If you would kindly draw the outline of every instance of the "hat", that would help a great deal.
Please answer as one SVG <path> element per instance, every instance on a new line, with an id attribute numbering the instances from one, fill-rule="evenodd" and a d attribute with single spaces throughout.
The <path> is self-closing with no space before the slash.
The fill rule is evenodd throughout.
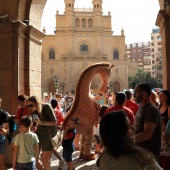
<path id="1" fill-rule="evenodd" d="M 75 124 L 79 124 L 79 119 L 77 118 L 70 118 L 72 119 L 70 120 L 75 122 Z"/>

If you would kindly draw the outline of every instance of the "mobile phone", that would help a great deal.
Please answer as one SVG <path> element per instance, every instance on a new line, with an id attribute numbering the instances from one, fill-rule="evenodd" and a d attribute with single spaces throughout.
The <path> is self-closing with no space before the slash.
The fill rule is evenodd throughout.
<path id="1" fill-rule="evenodd" d="M 33 114 L 33 119 L 38 119 L 38 115 L 37 114 Z"/>

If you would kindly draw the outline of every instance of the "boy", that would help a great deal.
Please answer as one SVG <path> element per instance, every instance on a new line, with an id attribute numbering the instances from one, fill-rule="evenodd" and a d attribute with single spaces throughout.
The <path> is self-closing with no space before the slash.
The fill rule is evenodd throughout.
<path id="1" fill-rule="evenodd" d="M 76 125 L 79 124 L 79 119 L 77 118 L 71 118 L 71 119 L 69 123 L 65 128 L 64 131 L 62 144 L 63 148 L 63 157 L 65 160 L 68 166 L 68 170 L 73 170 L 75 169 L 72 161 L 72 154 L 74 151 L 74 145 L 73 141 L 75 137 L 76 133 Z"/>
<path id="2" fill-rule="evenodd" d="M 14 141 L 13 160 L 13 169 L 22 170 L 36 170 L 36 161 L 38 154 L 39 149 L 38 146 L 39 141 L 37 135 L 30 131 L 31 126 L 33 125 L 31 116 L 23 116 L 20 121 L 19 123 L 19 127 L 20 133 L 16 135 Z"/>

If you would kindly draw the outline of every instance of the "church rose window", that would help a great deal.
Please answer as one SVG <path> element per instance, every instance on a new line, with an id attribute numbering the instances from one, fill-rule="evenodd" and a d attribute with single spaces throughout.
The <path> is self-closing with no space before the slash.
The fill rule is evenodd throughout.
<path id="1" fill-rule="evenodd" d="M 84 43 L 85 44 L 81 44 L 80 47 L 80 51 L 84 53 L 88 52 L 89 48 L 89 46 L 88 45 Z"/>

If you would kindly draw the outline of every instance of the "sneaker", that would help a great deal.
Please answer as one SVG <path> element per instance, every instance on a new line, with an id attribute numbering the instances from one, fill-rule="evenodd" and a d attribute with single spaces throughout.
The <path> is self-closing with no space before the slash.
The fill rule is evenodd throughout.
<path id="1" fill-rule="evenodd" d="M 65 161 L 62 157 L 59 161 L 59 168 L 60 168 L 64 165 Z"/>

